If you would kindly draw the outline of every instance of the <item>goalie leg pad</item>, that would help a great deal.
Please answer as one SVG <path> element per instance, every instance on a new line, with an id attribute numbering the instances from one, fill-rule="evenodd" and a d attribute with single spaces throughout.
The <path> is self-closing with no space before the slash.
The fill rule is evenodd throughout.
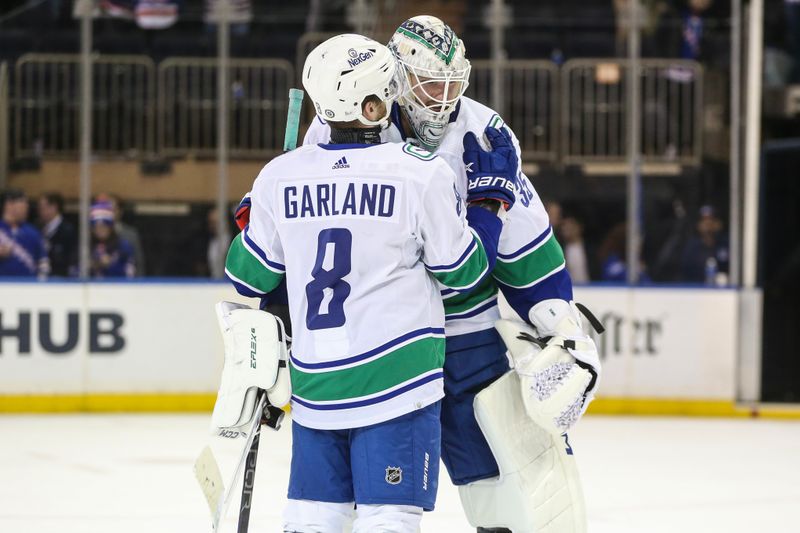
<path id="1" fill-rule="evenodd" d="M 519 376 L 512 370 L 478 394 L 475 401 L 475 415 L 499 466 L 500 474 L 497 478 L 483 480 L 459 487 L 462 504 L 470 524 L 475 527 L 505 527 L 516 533 L 584 533 L 586 529 L 585 506 L 576 465 L 565 436 L 556 436 L 542 429 L 528 417 L 520 395 Z"/>
<path id="2" fill-rule="evenodd" d="M 212 425 L 217 428 L 232 428 L 249 425 L 254 416 L 262 416 L 256 412 L 256 399 L 259 388 L 267 391 L 269 401 L 273 405 L 280 407 L 288 403 L 291 393 L 287 363 L 288 353 L 282 321 L 272 314 L 229 302 L 219 302 L 216 307 L 218 322 L 222 333 L 225 350 L 224 364 L 219 392 L 212 416 Z"/>

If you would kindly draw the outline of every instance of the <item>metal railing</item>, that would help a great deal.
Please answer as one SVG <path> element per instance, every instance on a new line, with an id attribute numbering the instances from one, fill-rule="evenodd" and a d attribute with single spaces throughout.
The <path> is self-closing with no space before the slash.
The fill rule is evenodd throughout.
<path id="1" fill-rule="evenodd" d="M 145 56 L 98 56 L 94 57 L 93 151 L 96 155 L 137 157 L 154 153 L 167 157 L 213 157 L 216 149 L 217 127 L 216 60 L 212 58 L 168 58 L 157 66 Z M 597 163 L 625 163 L 627 153 L 626 92 L 627 61 L 616 59 L 576 59 L 559 67 L 549 61 L 514 60 L 502 62 L 502 107 L 496 110 L 515 131 L 526 161 L 572 164 Z M 79 142 L 79 59 L 78 55 L 28 54 L 17 60 L 12 81 L 13 97 L 8 99 L 9 69 L 0 70 L 0 165 L 7 154 L 2 147 L 13 145 L 14 157 L 76 156 Z M 643 161 L 699 165 L 702 154 L 703 69 L 698 63 L 684 60 L 646 59 L 641 62 L 640 78 L 643 114 L 641 128 Z M 230 150 L 233 157 L 266 157 L 281 151 L 289 87 L 297 82 L 292 64 L 280 59 L 232 59 L 230 70 Z M 493 71 L 490 61 L 475 60 L 467 94 L 481 102 L 490 102 Z M 298 58 L 330 35 L 324 33 L 305 34 L 298 44 Z M 13 140 L 2 142 L 12 116 Z M 3 95 L 14 115 L 4 112 Z M 309 120 L 314 114 L 310 106 L 306 106 Z"/>
<path id="2" fill-rule="evenodd" d="M 566 62 L 562 68 L 562 84 L 563 90 L 561 127 L 562 133 L 562 161 L 567 164 L 595 163 L 600 162 L 621 163 L 625 161 L 627 145 L 626 79 L 629 73 L 628 61 L 613 59 L 577 59 Z M 642 161 L 646 163 L 676 163 L 688 165 L 699 165 L 702 153 L 702 124 L 703 68 L 698 62 L 684 60 L 642 59 L 640 69 L 642 108 L 641 135 Z"/>
<path id="3" fill-rule="evenodd" d="M 8 74 L 8 70 L 7 63 L 3 62 L 0 65 L 0 190 L 4 189 L 7 183 L 7 175 L 9 167 L 9 148 L 8 141 L 9 116 L 8 111 L 9 107 Z"/>
<path id="4" fill-rule="evenodd" d="M 217 138 L 217 88 L 216 84 L 217 62 L 214 58 L 178 58 L 166 58 L 158 67 L 158 148 L 162 156 L 182 156 L 189 155 L 206 157 L 215 155 Z M 289 62 L 277 59 L 230 59 L 230 155 L 241 157 L 261 157 L 278 152 L 282 149 L 289 89 L 294 80 L 294 70 Z"/>
<path id="5" fill-rule="evenodd" d="M 17 60 L 15 67 L 14 117 L 15 121 L 15 157 L 51 155 L 76 155 L 79 147 L 80 79 L 80 56 L 71 54 L 26 54 Z M 92 113 L 93 127 L 92 152 L 101 155 L 123 155 L 134 157 L 154 151 L 155 67 L 153 61 L 147 56 L 98 56 L 93 57 L 93 94 Z"/>
<path id="6" fill-rule="evenodd" d="M 521 145 L 523 160 L 530 161 L 556 161 L 558 154 L 558 111 L 559 83 L 558 68 L 554 63 L 544 60 L 508 60 L 501 65 L 503 108 L 494 110 L 500 114 L 513 130 Z M 492 62 L 487 60 L 477 60 L 472 62 L 471 80 L 466 94 L 482 103 L 491 102 L 492 74 Z"/>

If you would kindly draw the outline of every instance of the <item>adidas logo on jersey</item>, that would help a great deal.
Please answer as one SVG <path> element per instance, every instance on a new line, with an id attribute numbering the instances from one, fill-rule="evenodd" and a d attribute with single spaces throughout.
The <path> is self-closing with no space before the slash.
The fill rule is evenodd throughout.
<path id="1" fill-rule="evenodd" d="M 346 158 L 347 157 L 343 157 L 337 161 L 332 167 L 333 170 L 340 169 L 349 168 L 350 166 L 347 161 Z"/>

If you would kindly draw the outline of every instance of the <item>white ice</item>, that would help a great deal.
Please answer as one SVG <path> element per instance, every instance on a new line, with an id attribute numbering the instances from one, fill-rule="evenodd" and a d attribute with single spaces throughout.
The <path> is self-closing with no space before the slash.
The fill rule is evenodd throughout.
<path id="1" fill-rule="evenodd" d="M 597 417 L 583 419 L 571 437 L 583 478 L 591 533 L 691 533 L 800 532 L 800 422 L 763 420 Z M 211 531 L 208 508 L 192 474 L 192 463 L 205 442 L 209 420 L 207 415 L 67 415 L 59 416 L 0 416 L 0 533 L 203 533 Z M 288 471 L 290 430 L 286 427 L 278 433 L 267 431 L 263 435 L 250 533 L 279 532 Z M 456 490 L 450 484 L 443 469 L 436 512 L 425 514 L 423 532 L 474 532 L 462 516 Z M 222 531 L 235 532 L 236 501 Z"/>

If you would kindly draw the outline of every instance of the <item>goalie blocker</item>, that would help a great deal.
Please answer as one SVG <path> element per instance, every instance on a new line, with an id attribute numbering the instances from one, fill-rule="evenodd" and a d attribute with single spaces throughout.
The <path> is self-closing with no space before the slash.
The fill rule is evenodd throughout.
<path id="1" fill-rule="evenodd" d="M 267 392 L 268 404 L 277 407 L 288 405 L 291 395 L 291 385 L 289 376 L 287 339 L 282 321 L 270 313 L 231 302 L 219 302 L 216 309 L 225 349 L 225 357 L 220 387 L 212 416 L 212 425 L 219 429 L 249 426 L 255 417 L 261 415 L 256 408 L 259 389 Z"/>

